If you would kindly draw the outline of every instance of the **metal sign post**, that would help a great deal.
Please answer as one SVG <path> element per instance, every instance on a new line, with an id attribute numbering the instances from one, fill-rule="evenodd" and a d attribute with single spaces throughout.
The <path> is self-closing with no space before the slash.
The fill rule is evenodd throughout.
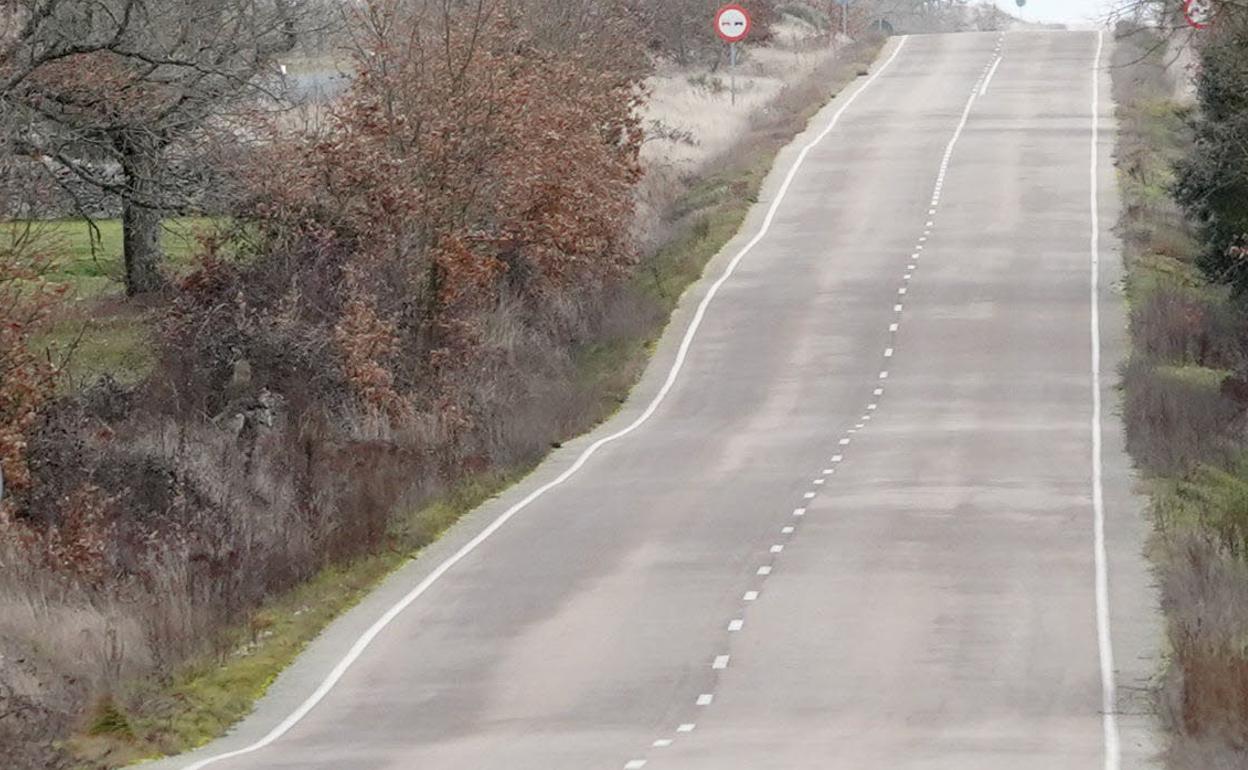
<path id="1" fill-rule="evenodd" d="M 748 12 L 739 5 L 731 4 L 720 8 L 715 16 L 714 24 L 717 35 L 729 44 L 730 62 L 730 95 L 731 103 L 735 106 L 735 72 L 737 56 L 736 44 L 747 36 L 751 26 L 751 22 Z"/>
<path id="2" fill-rule="evenodd" d="M 840 31 L 842 38 L 848 38 L 848 10 L 851 0 L 831 0 L 829 7 L 829 17 L 833 12 L 833 5 L 840 7 Z"/>

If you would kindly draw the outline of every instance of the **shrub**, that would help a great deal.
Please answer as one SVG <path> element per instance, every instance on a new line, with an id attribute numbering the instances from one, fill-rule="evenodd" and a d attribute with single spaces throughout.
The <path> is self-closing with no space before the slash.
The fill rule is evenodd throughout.
<path id="1" fill-rule="evenodd" d="M 1163 713 L 1179 737 L 1169 752 L 1175 767 L 1242 767 L 1241 761 L 1248 757 L 1248 640 L 1248 562 L 1200 535 L 1184 532 L 1173 541 L 1169 559 L 1162 572 L 1161 590 L 1163 607 L 1167 616 L 1167 635 L 1171 650 L 1171 664 L 1162 694 Z M 1189 764 L 1194 757 L 1201 755 L 1208 764 Z"/>
<path id="2" fill-rule="evenodd" d="M 1234 369 L 1243 362 L 1245 334 L 1248 330 L 1248 320 L 1239 306 L 1207 291 L 1187 288 L 1167 283 L 1160 285 L 1132 304 L 1130 315 L 1130 329 L 1136 351 L 1154 360 L 1174 364 L 1190 364 L 1219 369 Z"/>
<path id="3" fill-rule="evenodd" d="M 282 392 L 296 409 L 381 408 L 392 416 L 404 412 L 435 414 L 448 430 L 464 428 L 494 406 L 472 398 L 490 395 L 465 386 L 485 372 L 512 373 L 511 352 L 485 345 L 488 321 L 500 303 L 511 302 L 526 337 L 575 338 L 581 314 L 626 275 L 634 259 L 629 239 L 642 133 L 634 111 L 641 94 L 634 73 L 601 69 L 577 49 L 542 49 L 503 6 L 494 13 L 450 17 L 438 31 L 410 9 L 395 11 L 382 26 L 363 16 L 358 33 L 369 50 L 328 134 L 298 145 L 273 147 L 254 181 L 254 199 L 241 219 L 262 236 L 257 258 L 242 265 L 210 261 L 186 282 L 167 336 L 178 400 L 219 412 L 233 365 L 246 360 L 252 386 Z"/>
<path id="4" fill-rule="evenodd" d="M 1233 446 L 1232 431 L 1241 408 L 1222 394 L 1216 383 L 1201 382 L 1160 369 L 1140 358 L 1132 358 L 1124 368 L 1122 377 L 1124 392 L 1123 408 L 1128 452 L 1145 471 L 1157 473 L 1182 473 L 1201 464 L 1225 460 Z"/>
<path id="5" fill-rule="evenodd" d="M 129 722 L 124 713 L 111 696 L 103 696 L 96 702 L 88 729 L 89 735 L 111 735 L 129 739 L 133 736 L 133 731 Z"/>
<path id="6" fill-rule="evenodd" d="M 53 393 L 55 370 L 46 357 L 41 356 L 32 348 L 31 337 L 38 324 L 46 318 L 61 289 L 44 282 L 42 275 L 49 258 L 39 228 L 29 225 L 24 227 L 11 227 L 0 231 L 0 291 L 0 474 L 4 482 L 6 496 L 23 492 L 29 485 L 30 479 L 26 461 L 27 435 L 37 419 L 39 409 Z M 5 503 L 0 502 L 0 518 L 4 517 Z"/>
<path id="7" fill-rule="evenodd" d="M 1221 15 L 1215 32 L 1199 47 L 1200 61 L 1197 89 L 1200 109 L 1194 122 L 1195 140 L 1179 167 L 1176 197 L 1194 221 L 1199 222 L 1205 247 L 1200 258 L 1201 267 L 1212 281 L 1232 285 L 1238 293 L 1248 289 L 1248 261 L 1242 247 L 1248 234 L 1248 65 L 1248 16 L 1233 12 L 1229 11 Z"/>

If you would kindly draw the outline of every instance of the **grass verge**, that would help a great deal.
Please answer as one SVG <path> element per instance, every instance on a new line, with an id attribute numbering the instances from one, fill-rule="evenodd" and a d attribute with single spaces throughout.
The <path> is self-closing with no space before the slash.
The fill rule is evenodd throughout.
<path id="1" fill-rule="evenodd" d="M 1246 370 L 1247 313 L 1225 288 L 1207 283 L 1194 265 L 1200 246 L 1195 232 L 1171 197 L 1175 164 L 1194 144 L 1187 126 L 1188 108 L 1174 101 L 1174 74 L 1166 69 L 1166 48 L 1156 34 L 1146 28 L 1120 28 L 1112 77 L 1119 125 L 1117 160 L 1124 213 L 1118 226 L 1123 239 L 1132 351 L 1122 377 L 1127 445 L 1149 494 L 1154 533 L 1148 552 L 1156 567 L 1166 625 L 1167 662 L 1157 697 L 1160 716 L 1169 733 L 1164 761 L 1173 769 L 1248 767 L 1248 520 L 1248 452 L 1243 435 L 1248 382 L 1236 376 Z"/>
<path id="2" fill-rule="evenodd" d="M 151 371 L 153 363 L 148 334 L 153 316 L 141 305 L 122 301 L 124 290 L 121 222 L 117 219 L 103 219 L 92 222 L 82 219 L 41 221 L 35 225 L 48 249 L 56 255 L 46 276 L 49 280 L 67 287 L 64 307 L 33 342 L 62 366 L 64 388 L 71 391 L 106 374 L 124 385 L 137 383 Z M 168 268 L 175 272 L 186 265 L 197 246 L 199 236 L 216 226 L 217 220 L 198 216 L 166 219 L 162 240 Z M 26 223 L 0 223 L 0 235 L 4 228 L 23 227 Z"/>
<path id="3" fill-rule="evenodd" d="M 106 699 L 96 705 L 83 729 L 69 741 L 72 754 L 87 767 L 118 767 L 142 760 L 187 751 L 223 734 L 229 727 L 246 715 L 275 679 L 329 623 L 356 604 L 390 574 L 406 564 L 461 517 L 527 474 L 528 469 L 507 474 L 484 474 L 466 482 L 432 504 L 397 522 L 390 535 L 390 545 L 385 551 L 322 570 L 317 576 L 253 614 L 249 624 L 228 630 L 216 646 L 226 652 L 201 658 L 184 667 L 169 682 L 137 681 L 123 697 Z M 145 704 L 141 712 L 124 713 L 121 702 Z"/>

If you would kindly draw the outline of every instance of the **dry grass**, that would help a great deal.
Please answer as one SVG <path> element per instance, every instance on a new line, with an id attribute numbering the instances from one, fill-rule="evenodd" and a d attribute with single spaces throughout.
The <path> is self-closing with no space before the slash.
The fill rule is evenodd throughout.
<path id="1" fill-rule="evenodd" d="M 772 148 L 757 148 L 752 129 L 761 112 L 776 111 L 775 99 L 785 90 L 816 77 L 823 77 L 826 93 L 813 96 L 816 105 L 838 89 L 835 69 L 842 60 L 856 55 L 831 45 L 831 41 L 809 26 L 790 18 L 775 24 L 775 42 L 768 46 L 743 46 L 737 72 L 737 104 L 731 104 L 727 67 L 682 67 L 666 62 L 645 84 L 649 95 L 641 118 L 648 134 L 640 154 L 646 173 L 637 191 L 638 207 L 636 238 L 644 256 L 651 256 L 662 247 L 684 238 L 691 223 L 689 215 L 711 216 L 714 207 L 725 202 L 713 181 L 717 172 L 725 167 L 731 173 L 754 163 Z M 642 272 L 653 271 L 653 266 L 642 265 Z M 702 193 L 712 189 L 714 198 Z"/>
<path id="2" fill-rule="evenodd" d="M 1121 373 L 1124 392 L 1123 410 L 1128 450 L 1138 466 L 1153 474 L 1182 474 L 1204 463 L 1224 462 L 1230 457 L 1235 445 L 1232 434 L 1241 408 L 1221 393 L 1217 382 L 1201 381 L 1205 378 L 1184 376 L 1184 371 L 1161 368 L 1140 359 L 1132 359 Z"/>
<path id="3" fill-rule="evenodd" d="M 1172 661 L 1162 693 L 1163 714 L 1178 737 L 1166 755 L 1172 767 L 1190 770 L 1213 768 L 1243 768 L 1248 762 L 1248 657 L 1244 648 L 1248 641 L 1248 561 L 1205 537 L 1189 532 L 1173 539 L 1169 563 L 1162 573 L 1162 602 L 1167 615 L 1167 627 Z"/>
<path id="4" fill-rule="evenodd" d="M 1244 341 L 1248 326 L 1242 308 L 1226 299 L 1225 293 L 1201 288 L 1193 288 L 1168 282 L 1161 282 L 1131 305 L 1130 326 L 1136 352 L 1155 362 L 1167 364 L 1197 364 L 1206 367 L 1229 370 L 1237 369 L 1244 363 Z"/>
<path id="5" fill-rule="evenodd" d="M 695 172 L 711 160 L 737 145 L 760 111 L 775 108 L 771 103 L 783 89 L 805 81 L 815 72 L 827 69 L 836 57 L 837 49 L 828 44 L 827 38 L 817 37 L 790 22 L 779 26 L 781 43 L 765 47 L 744 46 L 738 65 L 736 105 L 730 103 L 730 74 L 726 66 L 715 69 L 685 69 L 667 64 L 646 83 L 650 96 L 642 118 L 651 130 L 642 154 L 648 169 L 672 167 L 685 174 Z M 681 139 L 661 138 L 668 132 L 675 132 Z"/>

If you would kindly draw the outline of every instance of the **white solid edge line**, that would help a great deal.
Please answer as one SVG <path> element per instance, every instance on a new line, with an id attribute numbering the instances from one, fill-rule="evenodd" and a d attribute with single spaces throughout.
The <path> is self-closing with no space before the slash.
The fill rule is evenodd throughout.
<path id="1" fill-rule="evenodd" d="M 1110 620 L 1108 582 L 1108 561 L 1105 532 L 1105 516 L 1103 495 L 1101 365 L 1099 290 L 1100 249 L 1099 182 L 1099 95 L 1100 63 L 1103 46 L 1103 31 L 1098 30 L 1096 50 L 1092 68 L 1092 115 L 1090 165 L 1090 212 L 1091 224 L 1090 247 L 1090 314 L 1092 401 L 1092 475 L 1094 522 L 1095 579 L 1097 634 L 1102 690 L 1102 722 L 1104 737 L 1104 770 L 1119 770 L 1121 762 L 1120 738 L 1116 712 L 1116 689 Z"/>
<path id="2" fill-rule="evenodd" d="M 259 740 L 245 747 L 206 758 L 185 766 L 182 770 L 199 770 L 213 763 L 254 752 L 271 744 L 300 722 L 330 691 L 379 634 L 401 613 L 451 568 L 491 536 L 516 514 L 551 489 L 561 484 L 577 472 L 601 447 L 633 432 L 650 418 L 672 389 L 707 310 L 722 285 L 729 279 L 745 256 L 765 237 L 796 175 L 810 151 L 834 129 L 843 113 L 895 61 L 909 37 L 901 36 L 892 54 L 860 87 L 847 97 L 825 128 L 802 148 L 783 180 L 759 230 L 731 260 L 721 275 L 711 286 L 699 304 L 682 340 L 668 375 L 660 389 L 641 415 L 621 430 L 597 440 L 584 450 L 572 465 L 553 480 L 539 487 L 505 511 L 472 539 L 444 561 L 367 629 L 311 695 L 285 719 Z"/>
<path id="3" fill-rule="evenodd" d="M 980 96 L 984 96 L 988 88 L 989 84 L 996 72 L 1002 60 L 1003 56 L 998 56 L 992 65 L 981 86 L 979 93 Z"/>

